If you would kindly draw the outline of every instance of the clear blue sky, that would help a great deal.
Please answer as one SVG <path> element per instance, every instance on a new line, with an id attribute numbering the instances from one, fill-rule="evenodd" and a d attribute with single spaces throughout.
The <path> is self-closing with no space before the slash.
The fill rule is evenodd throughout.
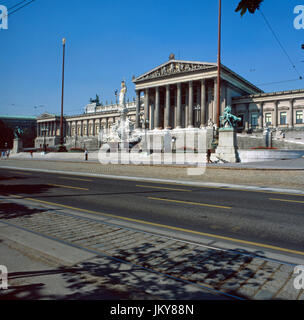
<path id="1" fill-rule="evenodd" d="M 114 91 L 119 88 L 122 79 L 126 78 L 128 89 L 128 96 L 131 100 L 135 95 L 131 79 L 167 61 L 170 53 L 175 53 L 176 57 L 182 60 L 217 62 L 217 0 L 190 0 L 186 1 L 160 0 L 115 0 L 37 0 L 9 17 L 9 30 L 0 30 L 1 47 L 0 60 L 0 115 L 36 115 L 43 112 L 60 113 L 62 52 L 62 38 L 67 37 L 66 53 L 65 114 L 81 114 L 90 97 L 100 94 L 103 102 L 115 100 Z M 246 14 L 242 19 L 239 13 L 233 12 L 240 0 L 223 0 L 222 63 L 261 88 L 266 92 L 304 88 L 304 80 L 270 85 L 259 85 L 266 83 L 294 79 L 298 77 L 259 13 L 254 15 Z M 262 9 L 300 73 L 304 75 L 304 51 L 300 48 L 304 40 L 304 30 L 296 30 L 293 26 L 294 15 L 293 10 L 296 5 L 303 4 L 300 0 L 265 0 Z M 21 0 L 0 0 L 0 4 L 11 7 Z M 33 108 L 41 105 L 45 107 Z"/>

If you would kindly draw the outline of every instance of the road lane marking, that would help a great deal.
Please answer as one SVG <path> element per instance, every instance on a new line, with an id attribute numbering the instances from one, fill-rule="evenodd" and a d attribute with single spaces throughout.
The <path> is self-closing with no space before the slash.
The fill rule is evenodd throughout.
<path id="1" fill-rule="evenodd" d="M 9 173 L 21 175 L 33 175 L 31 173 L 23 172 L 9 171 Z"/>
<path id="2" fill-rule="evenodd" d="M 88 188 L 84 188 L 71 186 L 62 185 L 54 184 L 48 184 L 46 185 L 57 187 L 70 189 L 83 190 L 87 191 L 89 190 Z"/>
<path id="3" fill-rule="evenodd" d="M 248 245 L 285 252 L 294 254 L 298 254 L 304 256 L 304 252 L 265 244 L 249 241 L 233 238 L 218 235 L 196 231 L 182 228 L 165 225 L 141 220 L 130 218 L 120 216 L 96 211 L 74 207 L 57 203 L 51 202 L 30 198 L 22 198 L 25 200 L 36 202 L 53 206 L 61 207 L 77 211 L 98 215 L 105 216 L 117 219 L 124 220 L 137 223 L 144 224 L 156 227 L 158 227 L 170 230 L 183 232 L 197 235 L 207 237 L 211 237 L 217 239 L 235 242 L 243 244 Z M 21 198 L 23 197 L 10 194 L 9 196 L 13 198 Z"/>
<path id="4" fill-rule="evenodd" d="M 280 199 L 270 198 L 271 201 L 277 201 L 284 202 L 299 203 L 304 204 L 304 201 L 289 200 L 287 199 Z"/>
<path id="5" fill-rule="evenodd" d="M 59 179 L 69 180 L 82 181 L 88 182 L 92 182 L 94 180 L 84 179 L 79 178 L 65 177 L 59 177 Z"/>
<path id="6" fill-rule="evenodd" d="M 158 198 L 152 197 L 148 197 L 148 199 L 162 201 L 178 203 L 194 205 L 199 206 L 209 207 L 225 209 L 232 209 L 231 207 L 223 206 L 208 204 L 200 203 L 185 201 L 169 199 Z"/>
<path id="7" fill-rule="evenodd" d="M 136 187 L 147 188 L 157 189 L 168 190 L 175 191 L 188 192 L 192 192 L 192 190 L 182 189 L 171 188 L 163 187 L 154 186 L 140 185 L 136 185 Z"/>
<path id="8" fill-rule="evenodd" d="M 261 187 L 240 185 L 213 183 L 214 185 L 218 184 L 223 186 L 218 186 L 208 185 L 208 183 L 191 182 L 190 180 L 188 185 L 186 181 L 161 179 L 142 177 L 134 177 L 126 176 L 112 175 L 82 172 L 67 171 L 57 170 L 52 170 L 29 168 L 22 168 L 10 166 L 0 166 L 0 169 L 25 170 L 33 172 L 41 172 L 49 174 L 79 176 L 86 177 L 90 177 L 102 179 L 107 179 L 127 181 L 132 181 L 143 182 L 168 185 L 178 185 L 190 187 L 212 189 L 220 189 L 230 191 L 259 192 L 260 193 L 279 194 L 304 197 L 304 194 L 302 190 L 291 190 L 292 192 L 288 192 L 288 189 L 282 189 L 271 187 L 267 187 L 265 191 Z M 262 190 L 257 190 L 254 188 L 262 189 Z"/>

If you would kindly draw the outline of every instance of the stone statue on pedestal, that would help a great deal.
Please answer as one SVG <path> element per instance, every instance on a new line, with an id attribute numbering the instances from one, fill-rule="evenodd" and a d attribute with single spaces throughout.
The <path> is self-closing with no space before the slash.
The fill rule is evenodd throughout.
<path id="1" fill-rule="evenodd" d="M 14 130 L 14 138 L 16 139 L 20 139 L 24 132 L 23 131 L 18 125 Z"/>
<path id="2" fill-rule="evenodd" d="M 14 137 L 13 148 L 12 153 L 18 153 L 22 151 L 23 149 L 23 144 L 21 138 L 24 132 L 18 125 L 14 130 Z"/>
<path id="3" fill-rule="evenodd" d="M 235 128 L 237 124 L 237 122 L 241 121 L 241 118 L 239 118 L 232 114 L 232 110 L 231 106 L 226 106 L 225 110 L 224 111 L 224 115 L 220 117 L 221 123 L 224 129 L 225 128 Z"/>
<path id="4" fill-rule="evenodd" d="M 222 126 L 219 130 L 219 137 L 218 144 L 215 155 L 218 160 L 225 162 L 240 162 L 238 152 L 236 126 L 238 121 L 242 120 L 231 113 L 232 109 L 231 106 L 226 106 L 224 113 L 224 115 L 220 117 L 221 124 Z"/>

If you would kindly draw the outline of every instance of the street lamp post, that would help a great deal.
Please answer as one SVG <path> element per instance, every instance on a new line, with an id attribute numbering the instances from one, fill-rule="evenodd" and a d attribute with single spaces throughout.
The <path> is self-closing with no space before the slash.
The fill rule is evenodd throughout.
<path id="1" fill-rule="evenodd" d="M 65 48 L 66 40 L 64 37 L 62 41 L 63 47 L 63 55 L 62 74 L 62 84 L 61 103 L 61 109 L 60 128 L 60 144 L 59 151 L 62 152 L 66 152 L 66 148 L 64 145 L 64 141 L 63 122 L 63 111 L 64 93 L 64 80 L 65 62 Z"/>
<path id="2" fill-rule="evenodd" d="M 44 137 L 43 142 L 43 152 L 46 153 L 46 148 L 47 150 L 46 145 L 46 135 L 48 131 L 49 130 L 45 128 L 41 130 L 43 134 L 43 139 Z"/>

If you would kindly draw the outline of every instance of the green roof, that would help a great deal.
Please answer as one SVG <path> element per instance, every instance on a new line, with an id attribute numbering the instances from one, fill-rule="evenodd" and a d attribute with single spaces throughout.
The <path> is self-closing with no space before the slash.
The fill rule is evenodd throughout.
<path id="1" fill-rule="evenodd" d="M 34 116 L 14 116 L 0 115 L 0 119 L 12 119 L 27 120 L 35 120 L 38 118 Z"/>

